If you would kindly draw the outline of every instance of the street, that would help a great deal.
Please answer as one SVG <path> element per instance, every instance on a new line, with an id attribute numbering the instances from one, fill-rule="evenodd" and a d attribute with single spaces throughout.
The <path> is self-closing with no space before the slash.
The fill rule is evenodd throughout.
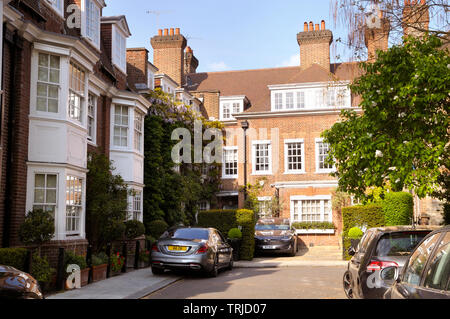
<path id="1" fill-rule="evenodd" d="M 220 271 L 218 278 L 207 278 L 201 275 L 184 274 L 182 279 L 170 285 L 143 298 L 144 299 L 260 299 L 341 299 L 346 297 L 342 288 L 342 278 L 346 266 L 320 267 L 308 267 L 259 268 L 236 268 L 231 271 Z"/>

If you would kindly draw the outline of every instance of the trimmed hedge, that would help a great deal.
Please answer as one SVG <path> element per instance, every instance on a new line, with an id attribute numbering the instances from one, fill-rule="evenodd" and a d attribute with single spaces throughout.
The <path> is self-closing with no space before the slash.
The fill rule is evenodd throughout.
<path id="1" fill-rule="evenodd" d="M 292 226 L 296 229 L 319 229 L 323 230 L 328 229 L 336 229 L 334 223 L 330 222 L 297 222 L 292 224 Z"/>
<path id="2" fill-rule="evenodd" d="M 154 221 L 149 222 L 147 226 L 147 230 L 149 236 L 150 234 L 153 238 L 158 239 L 169 227 L 169 225 L 163 220 L 152 220 Z"/>
<path id="3" fill-rule="evenodd" d="M 406 192 L 390 192 L 386 194 L 385 198 L 382 202 L 382 206 L 385 219 L 385 226 L 407 225 L 411 225 L 413 216 L 413 199 L 412 195 Z"/>
<path id="4" fill-rule="evenodd" d="M 367 229 L 375 227 L 380 227 L 385 225 L 385 219 L 383 211 L 383 207 L 379 204 L 371 204 L 367 205 L 359 205 L 350 207 L 346 207 L 342 209 L 343 224 L 343 232 L 342 236 L 343 244 L 343 259 L 348 260 L 352 258 L 348 254 L 348 249 L 351 245 L 351 241 L 348 235 L 349 230 L 354 227 L 362 227 L 366 225 Z"/>
<path id="5" fill-rule="evenodd" d="M 242 238 L 240 254 L 240 258 L 244 260 L 252 260 L 253 258 L 255 244 L 254 239 L 255 227 L 256 221 L 254 212 L 250 210 L 212 210 L 198 213 L 198 226 L 203 227 L 210 227 L 218 229 L 223 234 L 228 234 L 229 230 L 233 228 L 242 227 Z"/>
<path id="6" fill-rule="evenodd" d="M 23 248 L 0 248 L 0 265 L 9 266 L 13 267 L 19 270 L 24 270 L 25 263 L 27 254 L 27 250 Z"/>

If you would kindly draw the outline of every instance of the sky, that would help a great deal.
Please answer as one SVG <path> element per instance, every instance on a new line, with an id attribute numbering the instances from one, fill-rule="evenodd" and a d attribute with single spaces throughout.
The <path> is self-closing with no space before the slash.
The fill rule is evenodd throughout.
<path id="1" fill-rule="evenodd" d="M 228 0 L 224 1 L 210 0 L 175 0 L 165 1 L 143 0 L 106 0 L 107 7 L 103 10 L 103 16 L 126 15 L 132 35 L 128 40 L 127 47 L 146 47 L 150 52 L 150 61 L 152 61 L 153 53 L 150 43 L 150 38 L 157 34 L 158 29 L 179 27 L 199 61 L 197 72 L 204 72 L 267 68 L 284 66 L 299 65 L 299 47 L 296 36 L 298 32 L 303 31 L 303 23 L 312 21 L 316 24 L 325 19 L 327 29 L 333 30 L 334 40 L 340 37 L 346 38 L 345 30 L 334 25 L 330 7 L 330 0 Z M 342 45 L 338 45 L 336 49 L 332 49 L 331 54 L 332 63 L 336 61 L 335 56 L 340 55 L 344 57 L 346 53 Z"/>

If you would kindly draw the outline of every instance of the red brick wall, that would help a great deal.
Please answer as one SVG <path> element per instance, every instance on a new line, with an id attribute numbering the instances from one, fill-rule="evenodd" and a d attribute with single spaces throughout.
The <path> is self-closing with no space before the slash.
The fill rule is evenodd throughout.
<path id="1" fill-rule="evenodd" d="M 137 48 L 135 49 L 127 49 L 127 69 L 128 81 L 130 85 L 134 85 L 138 83 L 143 83 L 148 84 L 148 69 L 147 65 L 148 61 L 148 51 L 144 48 Z"/>

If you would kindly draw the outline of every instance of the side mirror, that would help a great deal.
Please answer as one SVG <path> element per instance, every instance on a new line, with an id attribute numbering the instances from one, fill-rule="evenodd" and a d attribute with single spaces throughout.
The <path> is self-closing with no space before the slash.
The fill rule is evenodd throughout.
<path id="1" fill-rule="evenodd" d="M 356 252 L 354 247 L 350 247 L 348 250 L 348 254 L 351 256 L 353 256 L 357 253 Z"/>
<path id="2" fill-rule="evenodd" d="M 384 281 L 393 282 L 398 280 L 399 278 L 399 271 L 398 267 L 394 266 L 392 266 L 383 269 L 380 274 L 381 279 Z"/>

